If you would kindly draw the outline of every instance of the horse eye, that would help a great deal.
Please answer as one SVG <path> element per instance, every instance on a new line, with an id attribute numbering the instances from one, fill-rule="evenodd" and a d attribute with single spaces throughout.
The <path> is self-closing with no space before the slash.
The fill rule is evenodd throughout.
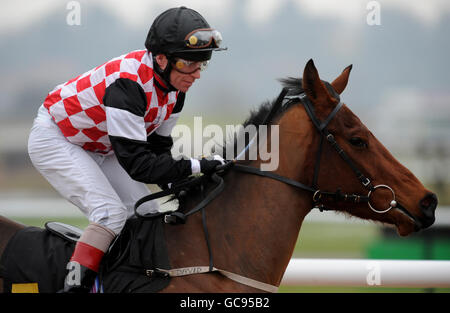
<path id="1" fill-rule="evenodd" d="M 367 143 L 362 139 L 358 137 L 352 137 L 349 141 L 352 145 L 358 147 L 362 147 L 366 148 L 367 147 Z"/>

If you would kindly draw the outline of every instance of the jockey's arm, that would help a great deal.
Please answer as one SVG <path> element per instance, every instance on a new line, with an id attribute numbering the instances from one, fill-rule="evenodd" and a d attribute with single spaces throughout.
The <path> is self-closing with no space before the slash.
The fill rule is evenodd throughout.
<path id="1" fill-rule="evenodd" d="M 130 79 L 120 78 L 107 88 L 103 99 L 106 109 L 108 135 L 116 156 L 121 165 L 133 179 L 144 183 L 161 184 L 173 182 L 199 172 L 198 160 L 186 159 L 174 160 L 169 152 L 173 143 L 170 133 L 177 120 L 177 112 L 173 112 L 175 116 L 166 120 L 160 127 L 160 131 L 155 131 L 155 136 L 147 136 L 144 119 L 147 103 L 145 94 L 141 86 Z"/>

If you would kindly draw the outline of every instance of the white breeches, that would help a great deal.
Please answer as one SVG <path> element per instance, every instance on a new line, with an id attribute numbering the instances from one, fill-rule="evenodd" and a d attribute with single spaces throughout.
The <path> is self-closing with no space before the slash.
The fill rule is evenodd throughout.
<path id="1" fill-rule="evenodd" d="M 134 214 L 134 205 L 137 200 L 150 193 L 146 185 L 132 179 L 121 166 L 114 154 L 108 156 L 87 151 L 77 145 L 71 143 L 66 139 L 45 108 L 41 106 L 32 127 L 28 143 L 28 151 L 33 165 L 63 197 L 78 207 L 90 221 L 106 227 L 119 234 L 128 218 Z M 156 200 L 146 203 L 139 207 L 139 213 L 155 213 L 160 209 Z"/>

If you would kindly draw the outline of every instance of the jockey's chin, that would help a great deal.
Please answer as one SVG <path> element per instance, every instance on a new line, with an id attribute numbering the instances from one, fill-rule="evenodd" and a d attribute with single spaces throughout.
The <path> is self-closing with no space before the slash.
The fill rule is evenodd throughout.
<path id="1" fill-rule="evenodd" d="M 182 92 L 185 93 L 188 91 L 193 84 L 194 83 L 187 82 L 185 83 L 180 84 L 180 85 L 177 89 Z"/>
<path id="2" fill-rule="evenodd" d="M 173 87 L 182 92 L 187 92 L 194 82 L 200 78 L 200 71 L 199 69 L 191 73 L 183 73 L 179 71 L 173 70 L 172 71 L 170 77 L 170 82 Z"/>

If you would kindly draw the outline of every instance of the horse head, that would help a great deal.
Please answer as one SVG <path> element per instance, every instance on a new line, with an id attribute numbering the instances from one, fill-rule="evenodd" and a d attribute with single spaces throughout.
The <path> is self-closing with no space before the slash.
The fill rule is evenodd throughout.
<path id="1" fill-rule="evenodd" d="M 309 161 L 308 176 L 317 175 L 316 183 L 319 190 L 337 190 L 358 195 L 366 195 L 367 201 L 357 201 L 349 202 L 337 201 L 331 197 L 323 197 L 319 202 L 334 210 L 344 212 L 357 217 L 376 221 L 395 226 L 399 234 L 403 236 L 430 226 L 434 223 L 437 200 L 436 195 L 424 187 L 422 183 L 386 149 L 383 145 L 361 121 L 345 104 L 336 112 L 335 108 L 340 102 L 340 95 L 346 88 L 352 66 L 348 66 L 331 84 L 322 81 L 312 60 L 305 65 L 301 87 L 309 100 L 316 116 L 319 121 L 325 121 L 335 111 L 325 129 L 337 145 L 324 143 L 320 149 L 318 143 L 322 133 L 310 129 L 311 139 L 311 146 L 313 151 L 309 154 Z M 316 174 L 312 172 L 317 162 L 321 162 Z M 363 181 L 354 174 L 359 172 L 368 181 Z M 296 106 L 297 110 L 301 110 L 301 106 Z"/>

